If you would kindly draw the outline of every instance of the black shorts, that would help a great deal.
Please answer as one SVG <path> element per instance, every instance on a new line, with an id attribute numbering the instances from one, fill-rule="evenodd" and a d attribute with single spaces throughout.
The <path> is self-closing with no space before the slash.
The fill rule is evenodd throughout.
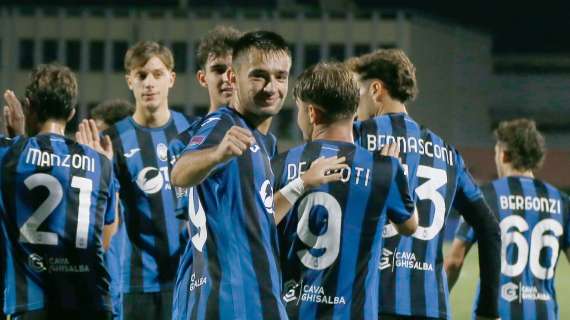
<path id="1" fill-rule="evenodd" d="M 93 320 L 112 320 L 113 316 L 111 311 L 95 310 L 96 311 L 90 310 L 72 310 L 50 309 L 42 309 L 15 314 L 7 318 L 13 320 L 55 320 L 70 319 Z"/>
<path id="2" fill-rule="evenodd" d="M 160 291 L 162 292 L 141 293 L 143 292 L 127 293 L 123 293 L 123 316 L 124 320 L 146 320 L 144 319 L 153 320 L 170 320 L 172 316 L 173 295 L 172 291 Z"/>

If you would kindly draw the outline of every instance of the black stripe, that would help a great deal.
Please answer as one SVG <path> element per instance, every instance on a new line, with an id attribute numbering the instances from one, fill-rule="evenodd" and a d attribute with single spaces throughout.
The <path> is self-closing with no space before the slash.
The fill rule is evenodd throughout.
<path id="1" fill-rule="evenodd" d="M 193 262 L 196 265 L 192 267 L 192 270 L 204 270 L 204 264 L 206 264 L 211 281 L 211 289 L 208 296 L 206 308 L 206 315 L 214 319 L 219 319 L 220 317 L 219 310 L 220 283 L 223 276 L 223 270 L 217 253 L 224 249 L 219 247 L 217 242 L 216 235 L 208 229 L 208 237 L 205 246 L 206 244 L 207 261 L 204 261 L 204 255 L 194 250 L 194 257 L 199 257 L 198 259 L 194 258 Z M 197 319 L 200 297 L 202 292 L 199 290 L 196 295 L 195 302 L 193 308 L 191 319 Z M 206 203 L 202 199 L 206 199 L 201 188 L 198 188 L 198 193 L 202 204 Z"/>
<path id="2" fill-rule="evenodd" d="M 368 146 L 366 142 L 367 140 L 367 135 L 372 135 L 377 136 L 380 132 L 380 127 L 379 129 L 376 122 L 374 119 L 370 119 L 361 123 L 360 134 L 360 143 L 363 148 L 368 148 Z M 376 149 L 374 150 L 368 150 L 370 151 L 374 151 L 379 150 L 378 140 L 377 142 Z"/>
<path id="3" fill-rule="evenodd" d="M 519 179 L 515 177 L 508 177 L 507 180 L 509 191 L 508 195 L 515 195 L 524 196 L 524 194 L 521 183 Z M 524 319 L 523 307 L 523 303 L 519 303 L 517 300 L 510 302 L 511 314 L 511 319 Z M 512 215 L 517 215 L 525 219 L 525 210 L 512 210 Z M 517 285 L 522 282 L 522 272 L 521 275 L 515 277 L 511 277 L 511 281 Z M 511 262 L 511 257 L 518 257 L 519 254 L 518 249 L 515 251 L 515 255 L 506 257 L 507 261 Z M 517 292 L 520 294 L 520 291 Z M 513 248 L 512 246 L 509 247 Z"/>
<path id="4" fill-rule="evenodd" d="M 265 213 L 260 213 L 255 203 L 255 199 L 259 196 L 254 188 L 254 166 L 256 155 L 248 149 L 246 153 L 242 156 L 237 158 L 238 166 L 240 171 L 239 178 L 241 182 L 242 190 L 242 202 L 245 212 L 246 235 L 251 253 L 252 263 L 259 286 L 259 294 L 262 313 L 264 319 L 275 319 L 279 318 L 279 314 L 278 303 L 272 295 L 273 286 L 271 278 L 271 274 L 269 258 L 266 254 L 261 237 L 262 231 L 260 220 Z M 242 127 L 247 127 L 243 124 Z"/>
<path id="5" fill-rule="evenodd" d="M 354 270 L 357 270 L 352 290 L 351 319 L 363 319 L 366 296 L 366 291 L 365 282 L 367 275 L 371 272 L 378 272 L 378 263 L 372 264 L 373 271 L 368 268 L 372 254 L 371 249 L 375 235 L 379 232 L 381 237 L 382 229 L 378 230 L 378 225 L 383 209 L 386 205 L 390 188 L 395 181 L 393 180 L 394 174 L 394 169 L 389 158 L 374 156 L 372 166 L 372 185 L 370 193 L 368 197 L 365 215 L 360 228 L 361 234 L 358 251 L 357 265 Z M 378 250 L 382 250 L 380 246 Z"/>
<path id="6" fill-rule="evenodd" d="M 412 288 L 410 288 L 411 296 L 411 309 L 412 315 L 427 315 L 427 303 L 425 295 L 425 272 L 411 269 L 410 272 L 410 281 Z M 430 214 L 433 204 L 430 199 L 422 200 L 418 198 L 416 202 L 418 213 L 418 226 L 430 226 Z M 429 241 L 424 241 L 413 237 L 412 251 L 419 261 L 426 261 L 426 254 Z M 435 158 L 424 155 L 421 155 L 419 165 L 422 165 L 433 168 Z M 433 138 L 431 133 L 426 128 L 422 128 L 421 133 L 421 137 L 424 141 L 433 143 Z M 426 179 L 418 177 L 418 186 L 426 182 Z M 434 266 L 434 270 L 436 270 L 438 266 Z"/>
<path id="7" fill-rule="evenodd" d="M 162 197 L 162 190 L 153 194 L 147 194 L 150 213 L 150 221 L 143 214 L 138 213 L 129 220 L 139 219 L 139 223 L 140 229 L 126 228 L 131 231 L 130 235 L 131 239 L 136 239 L 133 244 L 139 245 L 139 249 L 144 251 L 155 259 L 157 266 L 157 271 L 158 279 L 162 292 L 162 287 L 164 283 L 172 282 L 176 272 L 178 257 L 171 257 L 169 252 L 168 233 L 165 214 Z M 137 128 L 135 130 L 142 159 L 143 167 L 152 167 L 160 169 L 159 160 L 157 157 L 156 148 L 152 138 L 152 133 Z M 140 247 L 141 241 L 140 234 L 150 234 L 154 236 L 154 244 L 152 248 L 146 248 Z M 173 122 L 171 122 L 170 126 L 174 126 Z M 159 169 L 158 174 L 162 174 Z"/>
<path id="8" fill-rule="evenodd" d="M 494 184 L 493 183 L 489 183 L 481 187 L 481 190 L 486 201 L 493 212 L 493 213 L 497 218 L 499 222 L 500 220 L 498 201 L 498 193 L 496 188 Z"/>
<path id="9" fill-rule="evenodd" d="M 381 310 L 388 309 L 388 311 L 395 310 L 397 309 L 396 291 L 396 274 L 397 268 L 392 271 L 388 269 L 384 271 L 381 271 L 380 289 L 380 293 L 389 293 L 380 295 L 380 306 Z M 378 134 L 381 129 L 384 132 L 388 132 L 388 129 L 392 132 L 392 136 L 397 137 L 407 137 L 407 131 L 405 125 L 405 119 L 401 117 L 390 116 L 390 128 L 382 129 L 377 127 L 376 121 L 365 121 L 366 124 L 371 127 L 369 130 L 373 129 L 375 131 L 370 131 L 371 134 Z M 383 247 L 387 248 L 395 254 L 401 240 L 401 235 L 396 235 L 392 237 L 384 239 Z M 403 159 L 404 164 L 407 158 L 405 153 L 401 150 L 400 158 Z M 412 195 L 414 190 L 409 190 Z M 366 146 L 363 140 L 363 146 L 366 147 Z"/>
<path id="10" fill-rule="evenodd" d="M 541 319 L 548 319 L 548 301 L 538 300 L 533 301 L 535 304 L 536 318 Z M 542 198 L 554 198 L 549 195 L 548 190 L 545 184 L 538 180 L 534 179 L 533 181 L 535 192 L 537 197 Z M 539 258 L 539 262 L 541 266 L 546 266 L 550 264 L 550 260 L 545 253 L 549 251 L 551 255 L 554 254 L 558 254 L 558 252 L 556 253 L 551 250 L 541 250 Z M 545 283 L 549 281 L 554 281 L 554 278 L 547 280 L 542 280 L 537 278 L 533 276 L 533 285 L 537 288 L 545 288 Z M 544 211 L 539 211 L 539 222 L 546 219 L 551 218 L 551 213 Z M 554 264 L 556 265 L 557 261 Z"/>
<path id="11" fill-rule="evenodd" d="M 326 295 L 337 296 L 338 278 L 344 276 L 340 273 L 341 259 L 337 258 L 333 264 L 325 271 L 321 285 L 323 288 Z M 338 182 L 330 183 L 328 193 L 336 199 L 342 208 L 348 209 L 347 202 L 350 188 L 348 183 Z M 346 164 L 353 167 L 355 152 L 355 145 L 340 145 L 338 155 L 346 157 Z M 320 319 L 332 319 L 334 315 L 334 304 L 324 304 L 322 303 L 317 306 L 317 314 Z M 340 244 L 342 244 L 344 236 L 341 232 Z M 340 247 L 341 251 L 346 249 Z"/>

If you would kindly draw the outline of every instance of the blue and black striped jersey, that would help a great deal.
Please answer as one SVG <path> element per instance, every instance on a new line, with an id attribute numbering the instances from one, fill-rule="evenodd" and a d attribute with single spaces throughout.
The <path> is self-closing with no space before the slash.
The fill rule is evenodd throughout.
<path id="1" fill-rule="evenodd" d="M 173 294 L 174 298 L 173 309 L 173 319 L 186 319 L 188 303 L 187 305 L 188 289 L 184 285 L 190 283 L 190 265 L 192 261 L 191 256 L 191 250 L 185 254 L 185 258 L 181 259 L 176 276 L 176 282 L 175 289 Z M 187 146 L 189 145 L 195 130 L 199 128 L 200 121 L 196 121 L 189 129 L 179 134 L 177 138 L 172 141 L 169 146 L 169 157 L 172 167 L 178 158 Z M 189 220 L 188 203 L 188 194 L 186 189 L 175 187 L 177 198 L 177 217 L 184 220 Z M 271 160 L 277 155 L 277 139 L 272 133 L 264 134 L 258 133 L 262 139 Z"/>
<path id="2" fill-rule="evenodd" d="M 56 134 L 43 134 L 30 138 L 22 138 L 15 142 L 3 157 L 0 179 L 2 230 L 6 255 L 4 262 L 4 280 L 7 285 L 5 291 L 4 312 L 8 314 L 50 308 L 73 310 L 111 310 L 109 291 L 109 275 L 105 267 L 102 235 L 103 225 L 112 223 L 115 218 L 116 188 L 111 161 L 101 154 L 88 147 Z"/>
<path id="3" fill-rule="evenodd" d="M 526 177 L 512 176 L 496 180 L 481 188 L 486 199 L 500 221 L 502 243 L 499 309 L 501 319 L 559 319 L 559 313 L 554 284 L 555 269 L 561 249 L 570 247 L 570 210 L 568 196 L 553 186 L 540 180 Z M 473 243 L 477 240 L 472 228 L 462 220 L 455 237 L 469 243 Z"/>
<path id="4" fill-rule="evenodd" d="M 285 308 L 280 298 L 281 290 L 281 276 L 277 255 L 277 234 L 273 213 L 273 175 L 267 151 L 261 134 L 247 124 L 240 114 L 233 109 L 224 107 L 203 119 L 184 152 L 194 152 L 218 145 L 231 127 L 235 125 L 251 130 L 257 142 L 242 155 L 217 166 L 201 184 L 189 189 L 189 211 L 191 238 L 181 260 L 181 265 L 187 265 L 189 269 L 186 281 L 179 278 L 177 291 L 186 290 L 188 307 L 181 309 L 175 306 L 174 311 L 184 310 L 173 317 L 177 319 L 231 318 L 248 319 L 287 319 Z"/>
<path id="5" fill-rule="evenodd" d="M 376 151 L 386 144 L 398 143 L 404 169 L 407 173 L 409 185 L 418 212 L 419 224 L 416 232 L 411 237 L 399 236 L 393 226 L 387 225 L 384 231 L 384 248 L 382 252 L 382 262 L 379 267 L 381 271 L 380 306 L 381 313 L 410 316 L 444 318 L 450 317 L 447 281 L 443 267 L 442 245 L 445 222 L 452 205 L 461 206 L 461 201 L 475 202 L 482 198 L 482 194 L 470 175 L 459 153 L 430 130 L 420 125 L 404 113 L 398 113 L 379 116 L 363 122 L 355 122 L 355 138 L 358 143 L 369 150 Z"/>
<path id="6" fill-rule="evenodd" d="M 121 203 L 124 210 L 123 214 L 125 226 L 123 231 L 121 225 L 113 245 L 122 245 L 121 256 L 122 282 L 121 289 L 125 292 L 154 292 L 172 289 L 180 254 L 185 245 L 181 237 L 182 223 L 175 217 L 176 195 L 170 183 L 168 153 L 168 144 L 180 133 L 187 129 L 193 121 L 181 113 L 172 111 L 169 121 L 162 127 L 156 128 L 141 127 L 131 116 L 118 122 L 104 134 L 111 136 L 114 152 L 114 170 L 119 182 Z"/>
<path id="7" fill-rule="evenodd" d="M 293 319 L 378 319 L 379 260 L 382 247 L 382 232 L 387 217 L 392 221 L 399 224 L 409 219 L 414 211 L 414 204 L 409 194 L 407 181 L 398 159 L 369 152 L 365 149 L 352 143 L 318 140 L 294 148 L 278 156 L 272 163 L 276 179 L 275 190 L 278 190 L 307 170 L 318 157 L 344 156 L 349 167 L 343 171 L 342 181 L 326 184 L 308 191 L 296 201 L 292 209 L 279 226 L 281 262 L 284 281 L 284 299 L 289 317 Z"/>

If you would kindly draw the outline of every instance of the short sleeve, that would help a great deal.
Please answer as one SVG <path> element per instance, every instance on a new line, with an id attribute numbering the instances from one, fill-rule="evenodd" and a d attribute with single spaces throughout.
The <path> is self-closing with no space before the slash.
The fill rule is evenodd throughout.
<path id="1" fill-rule="evenodd" d="M 465 201 L 470 202 L 475 202 L 483 197 L 482 193 L 479 187 L 471 175 L 466 167 L 464 162 L 461 156 L 457 152 L 457 165 L 458 169 L 457 174 L 457 194 L 454 200 L 454 206 L 459 210 L 464 207 Z"/>
<path id="2" fill-rule="evenodd" d="M 188 144 L 181 153 L 203 150 L 218 145 L 222 140 L 227 132 L 234 124 L 233 120 L 229 117 L 219 112 L 215 112 L 204 118 L 197 126 L 194 133 L 190 139 Z"/>

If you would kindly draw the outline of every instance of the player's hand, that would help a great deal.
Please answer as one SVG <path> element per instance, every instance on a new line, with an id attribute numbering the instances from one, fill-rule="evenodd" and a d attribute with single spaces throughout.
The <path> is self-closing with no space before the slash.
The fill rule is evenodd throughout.
<path id="1" fill-rule="evenodd" d="M 384 145 L 380 152 L 381 155 L 395 157 L 395 158 L 399 158 L 400 148 L 399 150 L 399 145 L 396 143 L 392 143 Z"/>
<path id="2" fill-rule="evenodd" d="M 338 181 L 342 179 L 342 171 L 349 166 L 345 163 L 346 159 L 345 157 L 335 157 L 337 156 L 328 158 L 320 157 L 311 163 L 310 167 L 300 178 L 302 179 L 305 189 L 317 187 L 323 184 Z"/>
<path id="3" fill-rule="evenodd" d="M 109 135 L 106 135 L 102 138 L 100 137 L 98 129 L 94 120 L 90 119 L 91 120 L 83 120 L 79 125 L 79 129 L 76 133 L 76 138 L 77 142 L 87 145 L 106 156 L 112 161 L 113 156 L 113 152 L 112 145 Z"/>
<path id="4" fill-rule="evenodd" d="M 6 128 L 6 132 L 9 137 L 13 137 L 19 135 L 25 135 L 25 117 L 23 111 L 22 105 L 12 90 L 6 90 L 3 95 L 4 100 L 6 104 L 3 108 L 4 121 Z"/>
<path id="5" fill-rule="evenodd" d="M 252 133 L 248 130 L 244 128 L 237 126 L 232 126 L 226 133 L 220 144 L 216 147 L 215 152 L 216 158 L 219 163 L 224 162 L 235 156 L 239 156 L 243 155 L 248 148 L 255 144 L 255 140 Z"/>

